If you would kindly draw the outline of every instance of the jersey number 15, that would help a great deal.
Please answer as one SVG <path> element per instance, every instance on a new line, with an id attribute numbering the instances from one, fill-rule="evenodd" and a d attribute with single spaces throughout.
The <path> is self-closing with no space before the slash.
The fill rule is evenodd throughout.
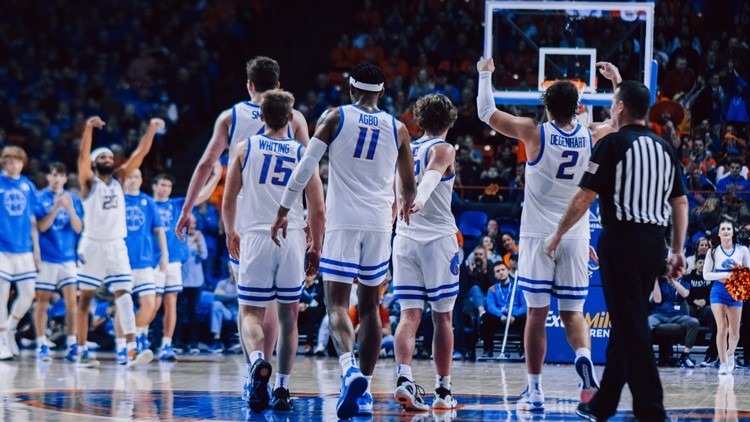
<path id="1" fill-rule="evenodd" d="M 279 186 L 286 186 L 292 173 L 293 169 L 285 166 L 285 162 L 292 164 L 296 162 L 295 158 L 268 154 L 264 154 L 264 160 L 260 175 L 259 182 L 261 184 L 265 184 L 267 180 L 272 161 L 276 157 L 276 162 L 273 171 L 273 176 L 271 179 L 271 184 Z"/>

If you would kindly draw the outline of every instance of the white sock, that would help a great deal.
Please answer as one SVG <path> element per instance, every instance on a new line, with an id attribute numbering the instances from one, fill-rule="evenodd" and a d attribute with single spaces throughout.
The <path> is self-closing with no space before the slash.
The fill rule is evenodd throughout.
<path id="1" fill-rule="evenodd" d="M 252 378 L 252 363 L 246 363 L 246 367 L 248 375 L 248 378 Z"/>
<path id="2" fill-rule="evenodd" d="M 136 336 L 139 336 L 148 332 L 148 326 L 144 326 L 146 327 L 136 327 Z"/>
<path id="3" fill-rule="evenodd" d="M 260 359 L 264 359 L 264 355 L 262 351 L 258 350 L 254 350 L 256 351 L 252 351 L 249 355 L 250 363 L 254 364 L 256 360 Z"/>
<path id="4" fill-rule="evenodd" d="M 126 348 L 127 343 L 125 338 L 116 338 L 116 351 L 118 352 Z"/>
<path id="5" fill-rule="evenodd" d="M 135 350 L 137 346 L 137 343 L 135 342 L 127 342 L 126 346 L 128 351 Z"/>
<path id="6" fill-rule="evenodd" d="M 345 353 L 340 355 L 339 360 L 340 365 L 345 376 L 350 368 L 354 367 L 358 367 L 353 352 Z"/>
<path id="7" fill-rule="evenodd" d="M 11 332 L 12 332 L 16 331 L 19 321 L 15 316 L 11 315 L 9 318 L 7 330 Z"/>
<path id="8" fill-rule="evenodd" d="M 413 378 L 412 367 L 409 365 L 402 364 L 398 364 L 396 370 L 398 378 L 399 377 L 404 377 L 413 382 Z"/>
<path id="9" fill-rule="evenodd" d="M 40 349 L 42 345 L 45 345 L 47 340 L 47 339 L 46 335 L 42 335 L 37 337 L 36 340 L 37 349 Z"/>
<path id="10" fill-rule="evenodd" d="M 537 390 L 540 392 L 542 392 L 541 382 L 542 378 L 542 374 L 527 374 L 529 390 Z"/>
<path id="11" fill-rule="evenodd" d="M 590 349 L 582 347 L 582 348 L 577 349 L 575 352 L 575 360 L 577 360 L 581 357 L 585 357 L 591 360 L 591 353 Z"/>
<path id="12" fill-rule="evenodd" d="M 371 393 L 371 389 L 372 381 L 373 376 L 371 375 L 369 376 L 365 376 L 365 379 L 366 377 L 368 383 L 367 386 L 366 392 L 369 393 Z"/>
<path id="13" fill-rule="evenodd" d="M 447 375 L 443 376 L 439 375 L 436 375 L 436 389 L 442 387 L 450 391 L 451 389 L 451 375 Z"/>
<path id="14" fill-rule="evenodd" d="M 77 337 L 74 335 L 69 335 L 67 336 L 66 337 L 66 344 L 68 347 L 77 343 Z"/>
<path id="15" fill-rule="evenodd" d="M 276 375 L 276 380 L 274 388 L 274 390 L 279 388 L 283 388 L 288 390 L 289 379 L 290 375 L 288 374 L 282 374 L 277 372 Z"/>
<path id="16" fill-rule="evenodd" d="M 162 347 L 164 347 L 168 346 L 172 344 L 172 338 L 170 337 L 162 337 Z"/>

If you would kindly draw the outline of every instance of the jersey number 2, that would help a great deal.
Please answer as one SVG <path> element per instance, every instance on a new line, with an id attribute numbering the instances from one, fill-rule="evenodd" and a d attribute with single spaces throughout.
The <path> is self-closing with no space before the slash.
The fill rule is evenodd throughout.
<path id="1" fill-rule="evenodd" d="M 570 174 L 566 173 L 566 170 L 572 167 L 575 167 L 577 163 L 580 154 L 576 151 L 569 151 L 571 150 L 562 152 L 562 158 L 568 158 L 568 161 L 561 163 L 556 174 L 556 178 L 561 179 L 570 180 L 574 178 L 574 174 Z"/>
<path id="2" fill-rule="evenodd" d="M 273 171 L 274 175 L 271 179 L 271 184 L 281 186 L 286 186 L 292 173 L 292 169 L 284 166 L 284 163 L 293 163 L 296 161 L 293 157 L 278 156 L 270 154 L 264 154 L 264 160 L 260 175 L 259 183 L 264 184 L 266 183 L 271 165 L 271 161 L 276 157 L 276 163 Z"/>
<path id="3" fill-rule="evenodd" d="M 358 159 L 362 158 L 365 142 L 368 134 L 368 129 L 370 129 L 372 133 L 370 139 L 369 145 L 365 159 L 369 160 L 373 160 L 379 136 L 380 129 L 369 128 L 365 127 L 360 127 L 359 135 L 353 157 Z"/>

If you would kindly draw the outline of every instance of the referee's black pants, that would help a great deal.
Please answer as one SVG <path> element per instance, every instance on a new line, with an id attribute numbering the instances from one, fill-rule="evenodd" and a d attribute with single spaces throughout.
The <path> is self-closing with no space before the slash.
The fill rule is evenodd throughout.
<path id="1" fill-rule="evenodd" d="M 630 226 L 627 230 L 604 228 L 598 242 L 598 251 L 603 291 L 611 323 L 610 336 L 606 356 L 607 360 L 599 390 L 590 403 L 592 413 L 603 420 L 615 415 L 623 386 L 628 383 L 633 397 L 633 408 L 636 419 L 646 421 L 663 421 L 667 417 L 663 405 L 663 392 L 654 355 L 647 319 L 648 297 L 653 288 L 656 277 L 664 272 L 666 251 L 663 231 Z"/>

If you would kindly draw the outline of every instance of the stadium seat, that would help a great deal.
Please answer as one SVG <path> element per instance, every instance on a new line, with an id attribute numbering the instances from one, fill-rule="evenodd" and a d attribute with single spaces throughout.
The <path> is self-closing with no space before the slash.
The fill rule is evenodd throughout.
<path id="1" fill-rule="evenodd" d="M 461 215 L 459 221 L 459 229 L 465 237 L 479 237 L 485 231 L 488 219 L 487 214 L 482 211 L 464 211 Z"/>

